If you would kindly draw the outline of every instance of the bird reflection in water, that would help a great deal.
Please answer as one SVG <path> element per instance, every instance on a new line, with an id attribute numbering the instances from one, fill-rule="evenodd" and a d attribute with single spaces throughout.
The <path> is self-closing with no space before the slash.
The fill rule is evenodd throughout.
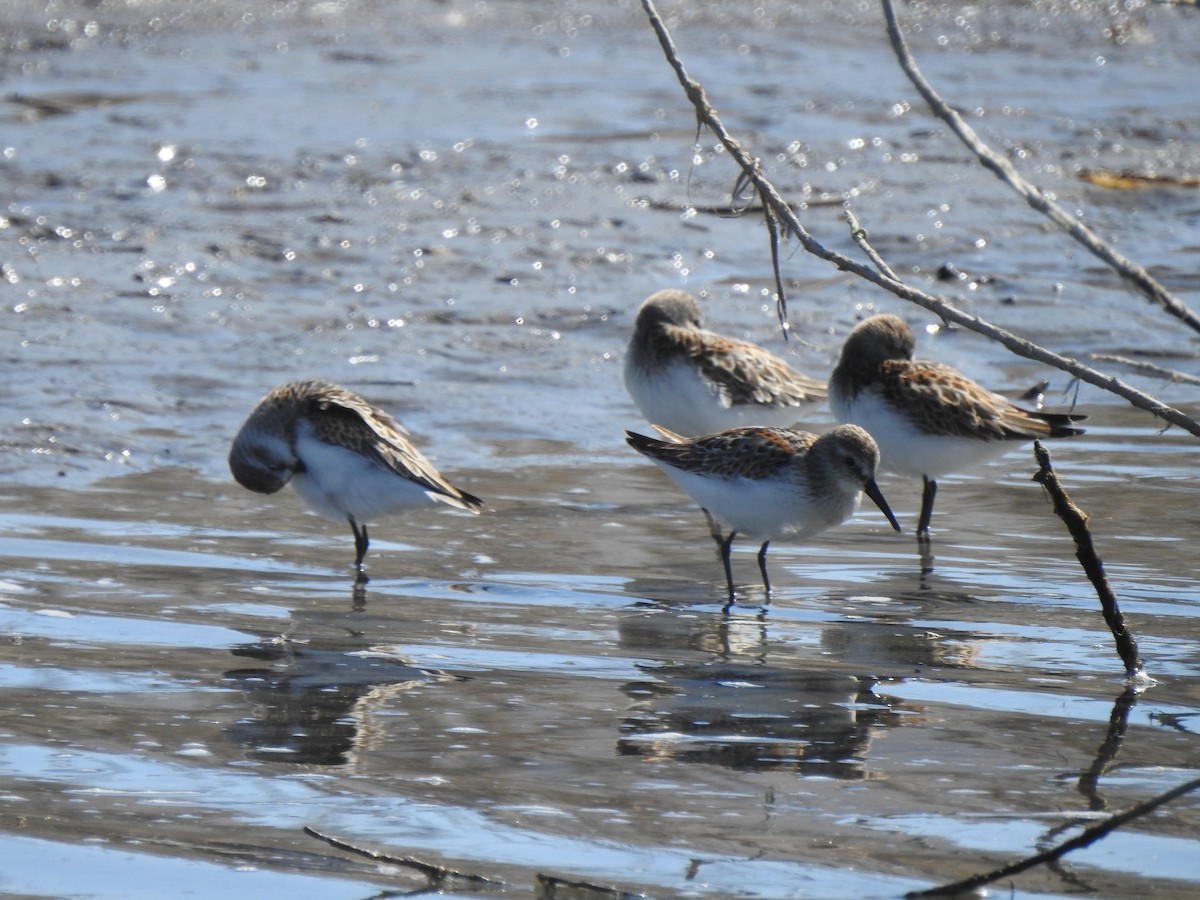
<path id="1" fill-rule="evenodd" d="M 866 760 L 873 735 L 877 729 L 898 724 L 905 719 L 895 703 L 874 693 L 874 681 L 847 674 L 788 671 L 747 664 L 725 663 L 643 668 L 656 679 L 626 684 L 622 691 L 636 702 L 622 722 L 618 752 L 648 759 L 711 763 L 746 772 L 792 767 L 801 773 L 850 780 L 870 778 Z"/>
<path id="2" fill-rule="evenodd" d="M 239 683 L 253 711 L 228 728 L 229 737 L 243 747 L 249 759 L 326 766 L 354 766 L 361 752 L 370 748 L 379 737 L 371 712 L 405 692 L 438 681 L 454 680 L 455 676 L 407 665 L 398 658 L 345 642 L 304 643 L 276 638 L 236 647 L 233 655 L 258 661 L 267 665 L 226 671 L 225 678 Z"/>

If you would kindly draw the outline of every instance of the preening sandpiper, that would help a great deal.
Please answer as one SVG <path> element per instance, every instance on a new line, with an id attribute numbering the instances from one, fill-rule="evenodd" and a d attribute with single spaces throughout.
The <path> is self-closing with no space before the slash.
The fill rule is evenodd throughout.
<path id="1" fill-rule="evenodd" d="M 265 396 L 247 419 L 235 439 L 228 459 L 235 480 L 252 491 L 273 494 L 290 482 L 311 509 L 324 517 L 350 523 L 356 544 L 355 567 L 360 581 L 367 580 L 362 566 L 369 544 L 367 522 L 378 517 L 441 503 L 476 514 L 484 503 L 478 498 L 451 485 L 410 442 L 406 431 L 392 416 L 339 386 L 321 381 L 297 381 L 280 386 Z"/>

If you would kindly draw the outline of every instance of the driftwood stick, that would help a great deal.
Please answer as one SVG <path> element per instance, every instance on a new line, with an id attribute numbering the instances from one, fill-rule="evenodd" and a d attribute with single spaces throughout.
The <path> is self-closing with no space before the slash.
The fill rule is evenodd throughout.
<path id="1" fill-rule="evenodd" d="M 376 862 L 412 869 L 423 875 L 431 887 L 438 887 L 449 879 L 458 879 L 475 884 L 484 884 L 503 887 L 507 886 L 504 882 L 478 875 L 460 872 L 445 867 L 408 857 L 397 857 L 359 847 L 318 831 L 310 826 L 304 826 L 304 833 L 322 841 L 337 849 L 358 855 Z"/>
<path id="2" fill-rule="evenodd" d="M 748 181 L 754 185 L 764 205 L 771 208 L 779 224 L 798 240 L 807 252 L 934 313 L 946 321 L 955 323 L 1000 343 L 1017 355 L 1052 366 L 1125 399 L 1132 404 L 1200 438 L 1200 421 L 1106 374 L 1054 353 L 960 310 L 946 298 L 928 294 L 825 246 L 804 228 L 791 208 L 761 171 L 759 164 L 728 131 L 709 102 L 702 86 L 688 74 L 669 32 L 651 0 L 641 1 L 668 61 L 675 71 L 700 123 L 711 131 L 726 148 Z"/>
<path id="3" fill-rule="evenodd" d="M 1143 681 L 1147 679 L 1143 663 L 1138 654 L 1137 643 L 1126 624 L 1116 597 L 1109 584 L 1100 558 L 1096 552 L 1087 524 L 1088 515 L 1077 507 L 1062 487 L 1056 474 L 1052 469 L 1050 455 L 1040 441 L 1034 441 L 1034 452 L 1040 468 L 1031 479 L 1042 484 L 1052 498 L 1055 513 L 1063 520 L 1076 545 L 1076 555 L 1099 597 L 1104 617 L 1113 635 L 1118 653 L 1125 666 L 1127 678 Z"/>
<path id="4" fill-rule="evenodd" d="M 921 73 L 900 31 L 892 0 L 881 0 L 886 21 L 889 39 L 902 69 L 934 114 L 947 124 L 964 145 L 973 152 L 982 164 L 1013 189 L 1035 210 L 1042 213 L 1131 284 L 1148 299 L 1196 331 L 1200 333 L 1200 316 L 1171 293 L 1143 267 L 1119 253 L 1052 198 L 1021 175 L 1007 158 L 997 153 L 984 143 L 962 117 L 941 98 Z"/>
<path id="5" fill-rule="evenodd" d="M 951 884 L 921 891 L 911 892 L 905 895 L 906 900 L 916 900 L 922 898 L 959 896 L 967 892 L 1017 874 L 1037 866 L 1055 861 L 1069 852 L 1088 846 L 1125 824 L 1149 813 L 1161 806 L 1200 787 L 1200 779 L 1194 779 L 1087 829 L 1075 837 L 1055 847 L 998 869 Z"/>

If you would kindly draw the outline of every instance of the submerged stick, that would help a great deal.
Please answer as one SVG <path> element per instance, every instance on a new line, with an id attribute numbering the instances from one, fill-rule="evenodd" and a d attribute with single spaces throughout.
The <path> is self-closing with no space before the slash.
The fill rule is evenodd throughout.
<path id="1" fill-rule="evenodd" d="M 1076 555 L 1099 597 L 1105 620 L 1113 635 L 1118 653 L 1125 666 L 1128 679 L 1147 680 L 1143 663 L 1138 654 L 1137 643 L 1127 627 L 1116 597 L 1110 586 L 1101 560 L 1096 551 L 1087 525 L 1088 517 L 1069 497 L 1052 468 L 1049 453 L 1039 441 L 1034 441 L 1034 452 L 1040 468 L 1031 479 L 1042 484 L 1052 498 L 1055 513 L 1063 520 L 1076 545 Z"/>
<path id="2" fill-rule="evenodd" d="M 1052 366 L 1125 399 L 1132 405 L 1200 437 L 1200 421 L 1100 371 L 1041 347 L 959 309 L 944 297 L 932 295 L 825 246 L 806 229 L 772 183 L 763 175 L 759 163 L 727 129 L 708 100 L 703 86 L 688 74 L 668 29 L 658 13 L 652 0 L 641 1 L 667 60 L 675 72 L 700 124 L 716 136 L 742 171 L 742 177 L 754 186 L 764 206 L 770 208 L 779 227 L 796 238 L 807 252 L 934 313 L 946 321 L 955 323 L 998 342 L 1017 355 Z M 865 242 L 865 230 L 854 228 L 856 241 Z"/>
<path id="3" fill-rule="evenodd" d="M 1123 825 L 1149 813 L 1161 806 L 1200 787 L 1200 779 L 1194 779 L 1087 829 L 1075 837 L 1051 849 L 995 870 L 947 885 L 921 891 L 910 892 L 905 895 L 906 900 L 935 897 L 953 897 L 1020 873 L 1037 866 L 1055 861 L 1069 852 L 1088 846 Z"/>
<path id="4" fill-rule="evenodd" d="M 504 882 L 478 875 L 456 871 L 439 865 L 429 863 L 409 857 L 397 857 L 353 845 L 334 837 L 324 834 L 309 826 L 303 826 L 304 833 L 325 842 L 335 848 L 361 856 L 376 862 L 412 869 L 423 875 L 428 881 L 430 887 L 438 887 L 450 879 L 460 879 L 471 883 L 507 887 Z"/>
<path id="5" fill-rule="evenodd" d="M 539 900 L 640 900 L 648 895 L 641 893 L 632 893 L 620 889 L 607 887 L 588 882 L 576 881 L 540 874 L 536 878 L 535 897 Z"/>

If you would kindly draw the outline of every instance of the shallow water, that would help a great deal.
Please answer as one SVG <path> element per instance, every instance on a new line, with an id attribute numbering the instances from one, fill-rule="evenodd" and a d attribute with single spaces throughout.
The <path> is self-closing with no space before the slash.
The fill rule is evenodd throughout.
<path id="1" fill-rule="evenodd" d="M 630 4 L 243 5 L 175 1 L 137 5 L 9 3 L 3 16 L 3 324 L 11 390 L 1 397 L 0 658 L 0 892 L 30 896 L 156 896 L 181 883 L 200 895 L 360 897 L 421 886 L 415 874 L 330 848 L 302 828 L 531 889 L 538 873 L 661 896 L 892 897 L 1004 864 L 1196 776 L 1200 646 L 1195 442 L 1085 385 L 1088 435 L 1050 448 L 1066 486 L 1083 509 L 1156 685 L 1131 697 L 1093 594 L 1021 448 L 981 471 L 943 481 L 931 563 L 869 511 L 809 545 L 772 544 L 773 601 L 763 604 L 751 545 L 736 548 L 743 602 L 722 616 L 723 576 L 699 512 L 622 443 L 622 428 L 643 426 L 620 384 L 620 359 L 637 302 L 665 285 L 706 292 L 712 321 L 825 373 L 851 323 L 872 308 L 929 318 L 794 251 L 783 260 L 798 341 L 784 348 L 774 324 L 768 245 L 755 220 L 680 213 L 682 205 L 726 203 L 732 175 L 721 153 L 690 165 L 694 122 L 638 6 Z M 875 4 L 663 6 L 691 71 L 824 242 L 854 252 L 834 199 L 848 196 L 876 246 L 915 283 L 959 291 L 971 310 L 1071 356 L 1121 352 L 1194 373 L 1197 343 L 1016 202 L 922 110 L 888 53 Z M 1031 3 L 905 10 L 924 71 L 997 147 L 1195 306 L 1200 197 L 1193 190 L 1103 191 L 1074 178 L 1080 166 L 1180 175 L 1200 173 L 1190 79 L 1200 55 L 1196 12 L 1169 6 Z M 256 399 L 276 383 L 305 375 L 340 381 L 396 413 L 452 480 L 489 501 L 483 517 L 432 512 L 374 526 L 368 586 L 352 590 L 349 530 L 308 515 L 295 495 L 252 496 L 229 479 L 227 444 Z M 1194 896 L 1198 800 L 1186 796 L 1085 850 L 1002 885 L 1019 896 Z M 922 333 L 920 349 L 1012 393 L 1048 376 L 1048 403 L 1070 403 L 1066 380 L 958 330 Z M 1198 415 L 1196 388 L 1117 373 Z M 880 483 L 909 531 L 920 486 L 889 477 Z M 503 889 L 452 881 L 447 890 L 489 895 Z M 937 282 L 946 262 L 969 277 Z"/>

